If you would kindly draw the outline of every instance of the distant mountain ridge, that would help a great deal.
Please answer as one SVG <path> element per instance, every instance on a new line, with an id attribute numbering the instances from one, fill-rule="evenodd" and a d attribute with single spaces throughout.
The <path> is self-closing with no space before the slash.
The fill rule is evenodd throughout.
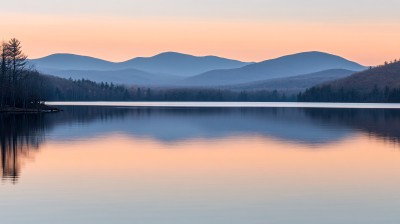
<path id="1" fill-rule="evenodd" d="M 353 71 L 344 69 L 331 69 L 323 71 L 309 74 L 300 75 L 282 78 L 278 78 L 253 82 L 249 83 L 237 84 L 238 85 L 227 86 L 228 89 L 237 90 L 267 90 L 271 91 L 275 90 L 288 93 L 297 93 L 313 86 L 349 76 L 357 72 Z"/>
<path id="2" fill-rule="evenodd" d="M 335 70 L 360 71 L 365 69 L 366 67 L 338 56 L 321 52 L 313 51 L 289 55 L 256 63 L 250 63 L 213 56 L 205 56 L 201 57 L 185 54 L 173 52 L 167 52 L 156 55 L 152 57 L 139 57 L 126 61 L 117 63 L 91 57 L 69 54 L 55 54 L 42 58 L 31 60 L 31 63 L 35 65 L 40 72 L 65 78 L 82 79 L 87 79 L 99 82 L 113 82 L 119 84 L 152 86 L 189 87 L 193 86 L 214 87 L 232 85 L 237 85 L 255 82 L 263 82 L 274 79 L 283 79 L 296 76 L 321 72 L 319 79 L 329 81 L 335 78 L 343 78 L 342 74 L 336 73 L 321 73 L 324 71 Z M 304 85 L 305 80 L 297 80 L 292 86 L 298 84 L 300 89 Z M 314 77 L 312 83 L 317 84 L 318 78 Z M 293 79 L 288 80 L 293 83 Z"/>
<path id="3" fill-rule="evenodd" d="M 245 82 L 257 81 L 275 78 L 283 78 L 303 74 L 307 74 L 332 69 L 343 69 L 355 71 L 360 71 L 365 69 L 366 67 L 338 56 L 326 53 L 313 51 L 314 52 L 307 52 L 289 55 L 245 66 L 241 68 L 210 71 L 184 80 L 186 84 L 199 85 L 222 85 L 239 84 Z"/>
<path id="4" fill-rule="evenodd" d="M 53 54 L 42 58 L 34 59 L 30 60 L 30 63 L 34 65 L 39 71 L 44 70 L 111 70 L 116 67 L 116 63 L 88 56 L 74 55 L 76 54 L 59 53 L 61 54 Z"/>
<path id="5" fill-rule="evenodd" d="M 188 77 L 212 70 L 219 69 L 229 69 L 242 67 L 251 63 L 246 62 L 242 62 L 237 60 L 228 59 L 215 56 L 203 56 L 199 57 L 186 54 L 179 53 L 173 52 L 165 52 L 152 57 L 140 57 L 136 58 L 120 63 L 120 66 L 124 67 L 135 68 L 140 70 L 147 71 L 153 73 L 170 74 L 184 77 Z"/>
<path id="6" fill-rule="evenodd" d="M 42 58 L 30 60 L 32 64 L 34 64 L 39 71 L 46 70 L 46 71 L 53 70 L 110 70 L 119 70 L 132 69 L 141 70 L 144 72 L 162 74 L 166 74 L 178 76 L 187 77 L 215 69 L 228 69 L 241 67 L 250 64 L 250 63 L 213 56 L 196 56 L 173 52 L 166 52 L 150 57 L 142 57 L 134 58 L 130 60 L 122 62 L 112 62 L 92 57 L 70 54 L 54 54 Z"/>

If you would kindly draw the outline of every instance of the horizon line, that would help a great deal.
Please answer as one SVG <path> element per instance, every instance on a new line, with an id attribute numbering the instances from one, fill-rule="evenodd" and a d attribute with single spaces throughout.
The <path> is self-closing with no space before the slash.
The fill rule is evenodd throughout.
<path id="1" fill-rule="evenodd" d="M 199 55 L 174 51 L 164 51 L 154 54 L 150 56 L 136 56 L 120 61 L 109 60 L 101 57 L 98 57 L 84 54 L 72 53 L 65 52 L 53 53 L 41 57 L 29 58 L 27 59 L 32 60 L 37 60 L 56 55 L 71 55 L 75 56 L 86 57 L 100 60 L 112 63 L 121 63 L 136 59 L 143 58 L 150 58 L 158 56 L 163 54 L 172 53 L 183 55 L 196 57 L 200 58 L 211 57 L 215 57 L 225 59 L 232 60 L 245 63 L 258 63 L 270 60 L 281 58 L 287 56 L 295 55 L 305 53 L 319 53 L 328 54 L 334 56 L 340 57 L 349 61 L 354 62 L 366 67 L 366 65 L 362 65 L 364 64 L 357 62 L 359 61 L 349 59 L 344 56 L 335 54 L 328 52 L 317 50 L 311 50 L 307 51 L 303 51 L 286 54 L 265 59 L 263 59 L 260 61 L 245 61 L 229 57 L 214 55 Z"/>

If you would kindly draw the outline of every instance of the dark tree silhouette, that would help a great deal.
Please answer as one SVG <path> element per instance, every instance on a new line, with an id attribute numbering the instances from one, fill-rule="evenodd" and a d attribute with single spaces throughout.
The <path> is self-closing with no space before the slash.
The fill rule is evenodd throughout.
<path id="1" fill-rule="evenodd" d="M 27 62 L 27 56 L 23 54 L 22 49 L 21 51 L 22 46 L 20 41 L 14 38 L 13 38 L 5 45 L 6 51 L 6 57 L 8 58 L 10 66 L 10 76 L 9 81 L 10 79 L 11 92 L 12 96 L 11 96 L 13 105 L 15 108 L 16 104 L 17 98 L 17 93 L 20 89 L 21 88 L 20 83 L 21 85 L 20 80 L 26 64 Z"/>
<path id="2" fill-rule="evenodd" d="M 0 89 L 1 87 L 0 94 L 0 108 L 4 107 L 4 100 L 6 88 L 6 78 L 7 66 L 6 62 L 7 62 L 6 58 L 7 56 L 6 51 L 7 47 L 5 43 L 2 43 L 0 47 L 1 47 L 0 52 L 1 52 L 0 59 Z"/>
<path id="3" fill-rule="evenodd" d="M 39 83 L 40 81 L 38 73 L 27 68 L 27 56 L 22 51 L 21 42 L 14 38 L 7 42 L 3 42 L 1 46 L 0 69 L 0 88 L 1 86 L 0 95 L 0 108 L 28 108 L 37 107 L 40 102 L 39 97 L 40 87 Z"/>

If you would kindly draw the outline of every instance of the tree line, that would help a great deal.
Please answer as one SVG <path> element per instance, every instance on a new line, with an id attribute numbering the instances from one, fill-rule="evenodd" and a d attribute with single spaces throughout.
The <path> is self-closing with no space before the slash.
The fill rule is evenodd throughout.
<path id="1" fill-rule="evenodd" d="M 371 90 L 362 92 L 358 90 L 354 89 L 347 89 L 341 88 L 337 89 L 333 88 L 329 85 L 322 85 L 324 86 L 313 87 L 308 89 L 304 92 L 298 94 L 297 99 L 300 102 L 339 102 L 376 103 L 400 103 L 400 88 L 392 88 L 386 87 L 382 89 L 376 86 Z"/>
<path id="2" fill-rule="evenodd" d="M 41 90 L 41 98 L 47 101 L 259 101 L 261 102 L 294 101 L 296 96 L 287 96 L 283 93 L 276 91 L 267 91 L 263 90 L 255 91 L 234 91 L 222 89 L 210 88 L 171 88 L 130 86 L 116 85 L 112 83 L 98 83 L 88 80 L 83 79 L 79 80 L 66 79 L 50 76 L 42 76 L 43 83 Z"/>

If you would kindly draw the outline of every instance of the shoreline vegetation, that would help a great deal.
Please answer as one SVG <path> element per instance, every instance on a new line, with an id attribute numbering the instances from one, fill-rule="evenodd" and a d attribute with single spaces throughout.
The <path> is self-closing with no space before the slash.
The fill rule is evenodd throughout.
<path id="1" fill-rule="evenodd" d="M 56 112 L 63 111 L 57 108 L 44 104 L 39 104 L 34 108 L 22 108 L 5 106 L 0 108 L 0 113 L 34 113 L 51 112 Z"/>
<path id="2" fill-rule="evenodd" d="M 41 91 L 41 84 L 37 73 L 31 68 L 29 68 L 27 57 L 22 51 L 21 42 L 14 38 L 7 42 L 3 42 L 0 47 L 0 112 L 15 113 L 27 113 L 50 112 L 60 111 L 59 109 L 45 105 L 42 100 Z"/>

